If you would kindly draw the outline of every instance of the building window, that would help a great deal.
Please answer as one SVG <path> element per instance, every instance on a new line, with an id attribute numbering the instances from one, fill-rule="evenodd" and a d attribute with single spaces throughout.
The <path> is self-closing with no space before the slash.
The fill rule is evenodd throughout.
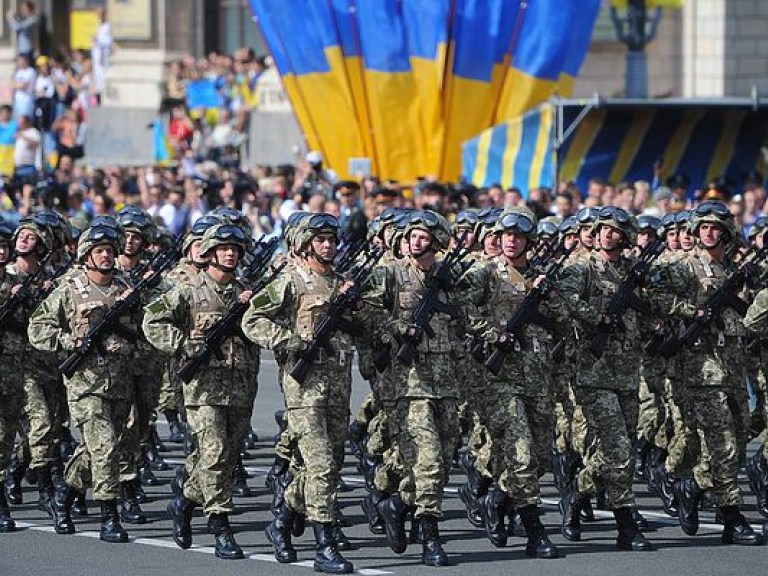
<path id="1" fill-rule="evenodd" d="M 231 54 L 238 49 L 245 47 L 252 48 L 258 56 L 267 53 L 266 49 L 257 26 L 253 20 L 253 15 L 248 0 L 221 0 L 221 37 L 220 47 L 223 52 Z"/>

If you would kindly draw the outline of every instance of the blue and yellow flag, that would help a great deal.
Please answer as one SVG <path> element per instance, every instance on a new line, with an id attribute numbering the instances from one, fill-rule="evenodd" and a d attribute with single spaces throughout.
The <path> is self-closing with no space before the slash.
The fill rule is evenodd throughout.
<path id="1" fill-rule="evenodd" d="M 154 164 L 162 166 L 170 165 L 175 155 L 166 132 L 165 127 L 161 119 L 157 118 L 152 122 L 153 136 L 153 160 Z"/>
<path id="2" fill-rule="evenodd" d="M 291 0 L 250 0 L 252 8 L 310 147 L 322 151 L 328 165 L 346 177 L 349 157 L 371 157 L 373 171 L 380 176 L 408 182 L 423 174 L 455 180 L 461 172 L 461 142 L 498 123 L 504 122 L 548 99 L 554 92 L 569 96 L 572 82 L 586 54 L 601 0 Z"/>
<path id="3" fill-rule="evenodd" d="M 16 134 L 18 127 L 15 119 L 0 125 L 0 175 L 9 176 L 13 174 L 15 168 L 14 161 L 14 153 L 16 138 Z"/>

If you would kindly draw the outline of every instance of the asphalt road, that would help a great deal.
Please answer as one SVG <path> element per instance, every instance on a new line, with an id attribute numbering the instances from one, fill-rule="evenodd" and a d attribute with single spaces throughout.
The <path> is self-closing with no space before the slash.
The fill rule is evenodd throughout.
<path id="1" fill-rule="evenodd" d="M 441 524 L 442 537 L 452 565 L 443 569 L 427 568 L 420 564 L 420 545 L 411 545 L 403 556 L 392 553 L 382 537 L 370 534 L 359 504 L 365 492 L 351 456 L 343 475 L 354 489 L 341 495 L 341 505 L 346 517 L 355 525 L 344 530 L 359 549 L 344 554 L 361 574 L 481 574 L 488 576 L 513 574 L 538 575 L 598 575 L 645 576 L 656 574 L 709 576 L 737 573 L 755 575 L 767 574 L 768 547 L 751 548 L 721 545 L 713 512 L 703 512 L 700 533 L 695 537 L 684 536 L 674 519 L 667 517 L 642 485 L 636 485 L 640 508 L 654 527 L 647 535 L 659 549 L 651 553 L 620 552 L 614 547 L 615 527 L 610 513 L 597 511 L 598 521 L 584 525 L 583 540 L 576 543 L 568 542 L 560 535 L 555 490 L 548 476 L 542 484 L 543 520 L 563 556 L 552 560 L 529 559 L 525 555 L 525 539 L 511 537 L 507 549 L 494 549 L 484 534 L 470 525 L 455 490 L 464 478 L 458 471 L 454 474 L 445 499 L 446 518 Z M 274 574 L 307 574 L 312 571 L 313 543 L 310 527 L 302 538 L 295 540 L 300 562 L 292 565 L 278 565 L 262 532 L 272 517 L 269 509 L 270 498 L 262 480 L 272 460 L 271 437 L 277 429 L 272 416 L 282 403 L 276 383 L 276 366 L 270 357 L 262 361 L 261 386 L 252 422 L 261 439 L 246 466 L 254 476 L 249 482 L 255 496 L 236 500 L 237 512 L 231 519 L 238 540 L 248 558 L 238 561 L 221 561 L 213 556 L 212 537 L 205 532 L 205 521 L 198 512 L 194 521 L 194 545 L 187 552 L 177 548 L 171 539 L 171 525 L 165 510 L 170 494 L 169 482 L 173 472 L 156 473 L 167 483 L 146 489 L 152 501 L 143 506 L 151 521 L 143 526 L 125 525 L 131 537 L 130 545 L 109 545 L 98 540 L 97 508 L 89 501 L 91 516 L 76 520 L 77 533 L 68 537 L 54 534 L 48 516 L 36 509 L 37 489 L 25 485 L 25 503 L 12 509 L 20 531 L 0 535 L 0 576 L 90 576 L 157 575 L 190 576 Z M 763 524 L 743 477 L 744 512 L 757 529 Z M 356 377 L 352 404 L 355 411 L 366 391 L 366 384 Z M 171 463 L 182 464 L 183 456 L 177 449 L 164 455 Z M 160 425 L 161 438 L 168 435 L 164 420 Z"/>

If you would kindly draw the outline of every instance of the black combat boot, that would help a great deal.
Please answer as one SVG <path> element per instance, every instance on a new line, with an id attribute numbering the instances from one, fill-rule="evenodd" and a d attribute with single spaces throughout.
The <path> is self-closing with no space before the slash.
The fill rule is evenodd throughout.
<path id="1" fill-rule="evenodd" d="M 506 546 L 507 540 L 507 534 L 505 526 L 505 515 L 509 500 L 506 494 L 498 487 L 493 487 L 488 494 L 479 500 L 480 510 L 487 536 L 491 542 L 496 547 L 502 547 Z"/>
<path id="2" fill-rule="evenodd" d="M 650 468 L 649 473 L 648 487 L 651 492 L 660 498 L 664 512 L 671 517 L 677 517 L 679 513 L 679 503 L 676 499 L 675 495 L 674 486 L 675 482 L 673 477 L 669 474 L 663 461 L 658 465 Z"/>
<path id="3" fill-rule="evenodd" d="M 122 494 L 120 501 L 120 517 L 122 521 L 131 524 L 145 524 L 147 521 L 147 517 L 141 507 L 136 494 L 134 481 L 121 482 L 120 486 Z"/>
<path id="4" fill-rule="evenodd" d="M 348 437 L 351 450 L 354 456 L 359 460 L 363 459 L 367 438 L 367 426 L 363 423 L 355 419 L 349 424 L 348 431 Z"/>
<path id="5" fill-rule="evenodd" d="M 425 565 L 439 567 L 448 565 L 448 558 L 441 544 L 438 526 L 438 518 L 432 515 L 424 514 L 419 519 L 422 525 L 424 541 L 423 544 L 422 561 Z"/>
<path id="6" fill-rule="evenodd" d="M 624 507 L 613 510 L 614 516 L 616 520 L 618 530 L 617 547 L 622 550 L 631 551 L 650 551 L 655 549 L 650 542 L 638 531 L 632 516 L 632 509 L 628 507 Z"/>
<path id="7" fill-rule="evenodd" d="M 171 488 L 172 492 L 175 496 L 179 496 L 183 495 L 183 487 L 188 477 L 185 465 L 183 465 L 176 468 L 174 477 L 171 481 Z"/>
<path id="8" fill-rule="evenodd" d="M 288 471 L 290 463 L 289 461 L 279 456 L 276 456 L 270 469 L 265 478 L 265 485 L 270 493 L 274 494 L 275 489 L 274 485 L 278 477 L 284 475 Z"/>
<path id="9" fill-rule="evenodd" d="M 293 480 L 293 473 L 289 471 L 275 478 L 272 506 L 271 508 L 273 515 L 276 515 L 278 510 L 285 502 L 285 492 L 287 488 Z"/>
<path id="10" fill-rule="evenodd" d="M 160 441 L 155 428 L 152 424 L 149 439 L 147 445 L 142 447 L 142 451 L 151 468 L 158 471 L 164 471 L 170 469 L 170 466 L 168 465 L 160 454 L 161 450 Z"/>
<path id="11" fill-rule="evenodd" d="M 253 495 L 247 484 L 247 473 L 241 459 L 239 459 L 233 471 L 233 480 L 232 495 L 240 497 L 249 497 Z"/>
<path id="12" fill-rule="evenodd" d="M 384 522 L 377 510 L 376 505 L 377 500 L 375 495 L 372 493 L 368 493 L 362 501 L 362 507 L 367 519 L 370 532 L 379 535 L 385 533 L 385 527 Z"/>
<path id="13" fill-rule="evenodd" d="M 121 525 L 118 513 L 116 499 L 99 501 L 101 512 L 101 517 L 100 540 L 110 543 L 125 543 L 129 540 L 128 535 Z"/>
<path id="14" fill-rule="evenodd" d="M 64 478 L 64 462 L 55 455 L 50 465 L 51 480 L 53 487 L 54 491 L 61 485 L 65 483 Z"/>
<path id="15" fill-rule="evenodd" d="M 291 528 L 293 524 L 293 517 L 295 513 L 285 504 L 278 509 L 278 512 L 273 521 L 269 524 L 265 530 L 265 535 L 267 539 L 273 546 L 275 557 L 279 563 L 292 563 L 297 561 L 297 554 L 292 544 L 291 537 Z"/>
<path id="16" fill-rule="evenodd" d="M 596 519 L 592 505 L 591 501 L 591 497 L 588 495 L 584 497 L 581 505 L 580 518 L 586 522 L 592 522 L 596 521 Z"/>
<path id="17" fill-rule="evenodd" d="M 757 499 L 757 508 L 761 516 L 768 517 L 768 464 L 763 456 L 763 446 L 761 446 L 752 457 L 747 460 L 746 468 L 750 487 Z"/>
<path id="18" fill-rule="evenodd" d="M 75 531 L 75 526 L 71 516 L 71 511 L 77 492 L 67 485 L 63 484 L 57 488 L 54 496 L 52 500 L 52 514 L 54 530 L 58 534 L 73 534 Z"/>
<path id="19" fill-rule="evenodd" d="M 162 483 L 154 474 L 148 460 L 144 454 L 139 461 L 138 476 L 141 485 L 146 486 L 154 486 L 159 485 Z"/>
<path id="20" fill-rule="evenodd" d="M 556 558 L 560 555 L 557 548 L 550 540 L 543 525 L 540 520 L 538 507 L 535 504 L 522 507 L 516 509 L 525 528 L 528 539 L 526 547 L 526 553 L 529 557 L 544 558 Z"/>
<path id="21" fill-rule="evenodd" d="M 245 448 L 251 450 L 256 448 L 256 443 L 260 440 L 257 434 L 250 425 L 245 437 Z"/>
<path id="22" fill-rule="evenodd" d="M 611 509 L 611 506 L 608 500 L 607 494 L 605 490 L 601 490 L 596 493 L 595 498 L 595 509 L 603 511 L 607 511 Z"/>
<path id="23" fill-rule="evenodd" d="M 60 458 L 64 463 L 68 462 L 79 444 L 74 438 L 69 427 L 64 425 L 62 428 L 61 440 L 59 444 L 59 454 Z"/>
<path id="24" fill-rule="evenodd" d="M 635 466 L 634 477 L 636 482 L 647 482 L 648 476 L 647 478 L 648 459 L 653 446 L 644 436 L 640 436 L 635 443 Z"/>
<path id="25" fill-rule="evenodd" d="M 332 523 L 332 534 L 335 542 L 337 550 L 344 551 L 348 551 L 357 549 L 357 546 L 354 545 L 343 532 L 341 524 L 336 521 Z"/>
<path id="26" fill-rule="evenodd" d="M 5 486 L 5 482 L 0 482 L 0 533 L 14 532 L 16 528 L 15 523 L 10 513 L 10 510 L 6 495 Z"/>
<path id="27" fill-rule="evenodd" d="M 86 501 L 86 495 L 84 492 L 80 492 L 70 488 L 73 491 L 74 497 L 70 512 L 72 516 L 81 517 L 88 517 L 88 511 Z"/>
<path id="28" fill-rule="evenodd" d="M 177 410 L 165 410 L 163 413 L 168 423 L 170 431 L 168 442 L 175 444 L 184 444 L 184 438 L 183 425 L 180 423 Z"/>
<path id="29" fill-rule="evenodd" d="M 344 574 L 353 572 L 353 565 L 349 562 L 338 552 L 333 535 L 333 528 L 332 523 L 313 523 L 313 528 L 316 541 L 316 554 L 314 562 L 314 571 L 335 574 Z"/>
<path id="30" fill-rule="evenodd" d="M 506 512 L 507 516 L 507 535 L 513 537 L 526 537 L 527 535 L 526 529 L 519 514 L 517 508 L 511 505 L 511 500 Z"/>
<path id="31" fill-rule="evenodd" d="M 210 515 L 207 525 L 209 532 L 215 536 L 215 555 L 220 558 L 225 559 L 240 559 L 244 558 L 243 551 L 234 539 L 234 535 L 229 523 L 228 516 L 225 512 Z"/>
<path id="32" fill-rule="evenodd" d="M 687 476 L 674 484 L 674 493 L 679 508 L 678 512 L 679 524 L 684 533 L 692 536 L 697 533 L 699 526 L 699 501 L 703 493 L 694 478 L 690 476 Z"/>
<path id="33" fill-rule="evenodd" d="M 352 525 L 350 521 L 345 517 L 341 509 L 339 502 L 335 500 L 334 505 L 334 511 L 333 509 L 334 519 L 335 523 L 342 527 L 351 527 Z"/>
<path id="34" fill-rule="evenodd" d="M 722 544 L 734 544 L 748 546 L 763 545 L 763 539 L 762 535 L 754 531 L 739 510 L 738 506 L 727 506 L 719 508 L 724 521 L 724 529 L 722 535 Z"/>
<path id="35" fill-rule="evenodd" d="M 183 427 L 184 438 L 183 441 L 183 447 L 184 455 L 187 456 L 191 455 L 196 449 L 196 438 L 188 424 L 184 424 Z"/>
<path id="36" fill-rule="evenodd" d="M 181 495 L 171 500 L 167 507 L 167 510 L 172 520 L 173 526 L 173 538 L 175 543 L 182 549 L 187 549 L 191 547 L 192 543 L 192 537 L 191 524 L 193 512 L 197 504 Z"/>
<path id="37" fill-rule="evenodd" d="M 468 482 L 459 487 L 458 491 L 460 497 L 466 508 L 468 521 L 474 526 L 479 528 L 483 526 L 483 518 L 480 509 L 481 501 L 487 495 L 492 482 L 491 480 L 477 473 L 475 474 L 468 474 Z"/>
<path id="38" fill-rule="evenodd" d="M 51 473 L 50 465 L 46 465 L 38 470 L 37 479 L 39 495 L 38 504 L 38 509 L 45 512 L 50 516 L 53 516 L 52 501 L 54 490 Z"/>
<path id="39" fill-rule="evenodd" d="M 376 504 L 377 511 L 384 522 L 387 539 L 389 546 L 395 553 L 400 554 L 404 553 L 407 547 L 407 540 L 405 528 L 406 515 L 408 511 L 407 507 L 400 497 L 399 492 L 393 495 L 382 499 Z"/>
<path id="40" fill-rule="evenodd" d="M 145 503 L 149 501 L 149 499 L 142 485 L 141 480 L 138 474 L 133 481 L 137 499 L 141 503 Z"/>
<path id="41" fill-rule="evenodd" d="M 411 528 L 409 532 L 408 538 L 409 544 L 424 544 L 424 538 L 423 525 L 420 518 L 416 518 L 411 515 Z"/>
<path id="42" fill-rule="evenodd" d="M 7 471 L 7 478 L 5 488 L 8 502 L 12 505 L 21 505 L 23 502 L 22 481 L 24 478 L 27 468 L 28 463 L 20 461 L 17 448 L 12 455 L 11 463 Z"/>
<path id="43" fill-rule="evenodd" d="M 632 517 L 636 527 L 638 531 L 643 532 L 650 530 L 650 526 L 647 520 L 640 512 L 637 507 L 632 507 Z"/>
<path id="44" fill-rule="evenodd" d="M 618 508 L 612 512 L 615 519 L 616 517 L 616 526 L 619 531 L 619 536 L 616 540 L 616 546 L 621 550 L 626 550 L 630 552 L 647 552 L 654 549 L 652 544 L 641 534 L 632 518 L 632 508 Z"/>
<path id="45" fill-rule="evenodd" d="M 275 435 L 274 440 L 275 444 L 277 444 L 279 440 L 281 434 L 284 433 L 288 426 L 287 421 L 286 415 L 284 410 L 279 410 L 274 413 L 274 417 L 275 421 L 278 426 L 278 433 Z"/>
<path id="46" fill-rule="evenodd" d="M 561 530 L 564 537 L 571 541 L 579 541 L 581 537 L 580 511 L 584 501 L 589 499 L 588 495 L 579 493 L 574 487 L 567 489 L 565 497 L 561 499 L 559 505 L 562 518 Z"/>

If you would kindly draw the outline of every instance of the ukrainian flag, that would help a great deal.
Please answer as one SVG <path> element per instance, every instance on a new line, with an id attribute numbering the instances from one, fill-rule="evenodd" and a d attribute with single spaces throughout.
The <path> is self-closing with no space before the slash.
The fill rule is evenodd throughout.
<path id="1" fill-rule="evenodd" d="M 251 0 L 252 9 L 275 61 L 310 147 L 322 151 L 329 166 L 346 177 L 349 157 L 371 157 L 375 174 L 407 182 L 422 174 L 455 181 L 461 171 L 461 142 L 498 123 L 508 121 L 556 93 L 567 95 L 587 49 L 601 0 L 290 0 Z"/>
<path id="2" fill-rule="evenodd" d="M 16 135 L 18 128 L 16 120 L 12 120 L 7 123 L 0 126 L 0 174 L 4 176 L 11 176 L 14 172 L 15 167 L 14 162 L 14 154 Z"/>
<path id="3" fill-rule="evenodd" d="M 165 166 L 169 165 L 175 156 L 166 133 L 164 125 L 160 118 L 156 118 L 152 123 L 153 139 L 153 161 L 156 165 Z"/>

